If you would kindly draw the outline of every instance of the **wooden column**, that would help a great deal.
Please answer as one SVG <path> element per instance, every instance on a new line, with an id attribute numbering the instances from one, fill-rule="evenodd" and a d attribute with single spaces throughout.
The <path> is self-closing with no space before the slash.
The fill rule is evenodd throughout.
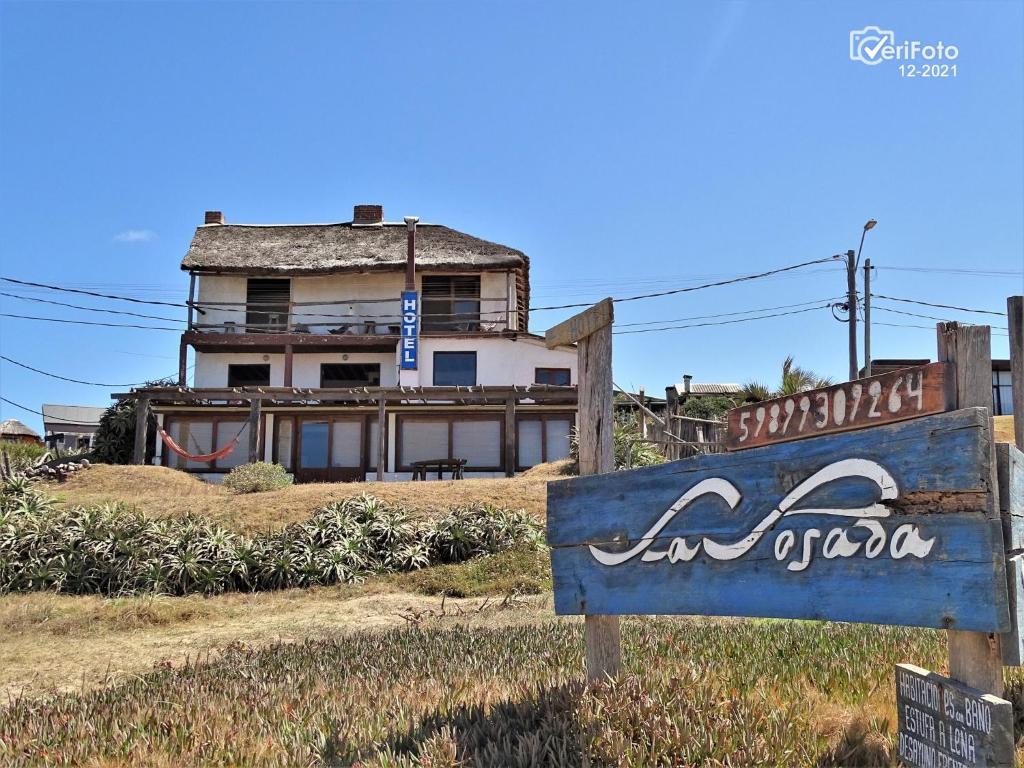
<path id="1" fill-rule="evenodd" d="M 253 463 L 260 460 L 259 450 L 260 424 L 261 405 L 262 401 L 260 398 L 253 398 L 250 402 L 249 427 L 248 454 L 248 462 Z"/>
<path id="2" fill-rule="evenodd" d="M 147 439 L 148 425 L 148 418 L 150 403 L 150 398 L 146 397 L 138 397 L 136 400 L 136 419 L 134 441 L 132 460 L 132 464 L 141 465 L 145 463 L 145 455 Z"/>
<path id="3" fill-rule="evenodd" d="M 284 371 L 284 377 L 283 385 L 286 387 L 293 387 L 293 345 L 287 343 L 285 346 Z"/>
<path id="4" fill-rule="evenodd" d="M 990 327 L 984 326 L 963 326 L 952 322 L 937 324 L 938 360 L 951 362 L 956 365 L 957 408 L 984 406 L 991 413 L 992 399 Z M 1004 688 L 1001 641 L 1001 635 L 994 633 L 948 630 L 949 669 L 951 678 L 997 696 L 1002 696 Z M 991 484 L 993 509 L 987 510 L 990 514 L 999 516 L 998 485 L 995 474 L 996 464 L 993 460 Z"/>
<path id="5" fill-rule="evenodd" d="M 641 437 L 646 440 L 648 437 L 648 430 L 646 406 L 646 399 L 644 386 L 639 389 L 640 413 L 640 419 Z"/>
<path id="6" fill-rule="evenodd" d="M 579 472 L 580 476 L 614 472 L 612 384 L 612 327 L 608 325 L 583 339 L 578 345 L 579 395 Z M 587 615 L 585 619 L 585 654 L 588 679 L 592 681 L 617 676 L 622 668 L 620 625 L 619 617 Z"/>
<path id="7" fill-rule="evenodd" d="M 511 395 L 506 398 L 504 426 L 504 465 L 506 477 L 511 477 L 515 476 L 516 460 L 516 441 L 517 437 L 516 422 L 516 398 Z"/>
<path id="8" fill-rule="evenodd" d="M 377 462 L 376 479 L 379 481 L 384 481 L 384 476 L 387 469 L 388 446 L 387 433 L 387 428 L 386 399 L 382 396 L 378 402 L 378 441 Z"/>
<path id="9" fill-rule="evenodd" d="M 578 400 L 579 472 L 581 476 L 612 472 L 614 468 L 613 425 L 612 331 L 613 304 L 610 297 L 547 331 L 545 341 L 548 348 L 578 342 Z M 620 627 L 619 616 L 586 615 L 584 629 L 586 667 L 588 680 L 595 681 L 617 676 L 622 669 Z"/>
<path id="10" fill-rule="evenodd" d="M 179 343 L 179 357 L 178 380 L 178 385 L 182 387 L 186 386 L 187 374 L 187 344 L 183 337 Z"/>
<path id="11" fill-rule="evenodd" d="M 1010 351 L 1014 433 L 1017 448 L 1024 452 L 1024 296 L 1013 296 L 1007 298 L 1007 311 L 1010 345 Z"/>
<path id="12" fill-rule="evenodd" d="M 194 272 L 190 272 L 189 295 L 187 317 L 187 330 L 193 330 L 194 322 L 194 307 L 196 280 L 196 276 Z"/>

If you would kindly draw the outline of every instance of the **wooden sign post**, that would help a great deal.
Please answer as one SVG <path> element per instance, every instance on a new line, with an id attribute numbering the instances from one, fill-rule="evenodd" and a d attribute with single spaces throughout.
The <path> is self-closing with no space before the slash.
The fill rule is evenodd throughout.
<path id="1" fill-rule="evenodd" d="M 612 349 L 613 301 L 608 298 L 548 330 L 544 339 L 548 348 L 574 343 L 578 343 L 578 413 L 577 424 L 579 451 L 579 472 L 581 476 L 608 473 L 614 471 Z M 619 616 L 598 614 L 584 610 L 585 618 L 584 634 L 586 667 L 588 680 L 594 681 L 618 675 L 622 667 Z"/>
<path id="2" fill-rule="evenodd" d="M 938 360 L 955 364 L 955 381 L 958 407 L 983 407 L 988 427 L 991 446 L 991 429 L 989 417 L 992 405 L 991 372 L 991 332 L 988 326 L 962 326 L 954 322 L 937 324 Z M 949 629 L 948 644 L 950 678 L 999 697 L 1004 692 L 1001 639 L 997 632 L 962 631 L 958 629 Z M 989 482 L 991 490 L 987 503 L 994 514 L 999 515 L 998 488 L 995 462 L 991 462 Z"/>

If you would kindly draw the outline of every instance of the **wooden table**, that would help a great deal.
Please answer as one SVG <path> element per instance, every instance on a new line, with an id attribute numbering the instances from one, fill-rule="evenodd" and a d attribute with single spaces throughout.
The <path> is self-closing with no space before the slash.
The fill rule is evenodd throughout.
<path id="1" fill-rule="evenodd" d="M 463 471 L 467 461 L 466 459 L 450 459 L 444 458 L 418 461 L 412 463 L 413 471 L 412 480 L 426 480 L 428 471 L 436 468 L 438 481 L 443 479 L 443 474 L 446 470 L 451 472 L 453 480 L 459 480 L 463 479 Z"/>

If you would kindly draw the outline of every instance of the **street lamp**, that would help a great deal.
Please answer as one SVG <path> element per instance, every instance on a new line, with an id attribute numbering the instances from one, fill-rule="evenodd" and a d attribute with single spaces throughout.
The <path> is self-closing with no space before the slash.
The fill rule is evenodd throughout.
<path id="1" fill-rule="evenodd" d="M 871 301 L 870 284 L 871 264 L 870 259 L 866 259 L 864 265 L 864 322 L 865 326 L 864 337 L 865 376 L 872 376 L 871 349 Z M 859 265 L 861 253 L 867 231 L 875 227 L 878 221 L 870 218 L 864 225 L 857 255 L 857 264 Z"/>

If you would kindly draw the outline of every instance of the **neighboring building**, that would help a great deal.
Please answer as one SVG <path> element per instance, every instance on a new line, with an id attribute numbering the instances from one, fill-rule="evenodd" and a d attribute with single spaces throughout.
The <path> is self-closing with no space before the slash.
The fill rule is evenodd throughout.
<path id="1" fill-rule="evenodd" d="M 466 459 L 466 476 L 508 475 L 542 462 L 567 457 L 576 406 L 576 347 L 546 348 L 543 338 L 529 332 L 529 259 L 523 252 L 434 224 L 385 222 L 381 205 L 359 205 L 350 223 L 289 225 L 228 225 L 220 212 L 207 212 L 180 267 L 191 275 L 188 329 L 181 337 L 179 388 L 142 390 L 170 437 L 191 455 L 210 453 L 241 433 L 239 448 L 213 464 L 187 460 L 158 447 L 157 462 L 214 478 L 253 457 L 284 464 L 301 481 L 409 478 L 414 462 L 437 459 Z M 404 318 L 401 294 L 411 279 L 420 307 Z M 195 351 L 193 387 L 185 387 L 188 346 Z M 249 419 L 259 427 L 250 454 Z M 416 367 L 401 367 L 404 355 L 416 357 Z M 384 445 L 380 446 L 380 413 L 384 413 Z M 414 237 L 414 260 L 408 257 Z"/>
<path id="2" fill-rule="evenodd" d="M 991 413 L 995 416 L 1006 416 L 1013 415 L 1013 408 L 1010 359 L 992 359 L 992 366 L 993 409 Z M 872 361 L 872 375 L 877 375 L 908 367 L 920 366 L 930 363 L 931 359 L 881 359 Z M 865 370 L 861 368 L 860 375 L 865 376 Z"/>
<path id="3" fill-rule="evenodd" d="M 18 420 L 14 419 L 10 419 L 0 423 L 0 441 L 37 444 L 41 442 L 39 435 L 35 431 L 28 427 Z"/>
<path id="4" fill-rule="evenodd" d="M 45 442 L 52 448 L 81 448 L 88 449 L 93 447 L 100 419 L 105 412 L 105 408 L 85 406 L 50 404 L 44 404 L 42 408 Z"/>
<path id="5" fill-rule="evenodd" d="M 691 398 L 719 397 L 734 397 L 742 391 L 742 386 L 737 383 L 705 383 L 693 382 L 691 374 L 684 374 L 680 382 L 666 388 L 666 396 L 669 408 L 673 410 L 676 404 L 681 405 Z"/>

